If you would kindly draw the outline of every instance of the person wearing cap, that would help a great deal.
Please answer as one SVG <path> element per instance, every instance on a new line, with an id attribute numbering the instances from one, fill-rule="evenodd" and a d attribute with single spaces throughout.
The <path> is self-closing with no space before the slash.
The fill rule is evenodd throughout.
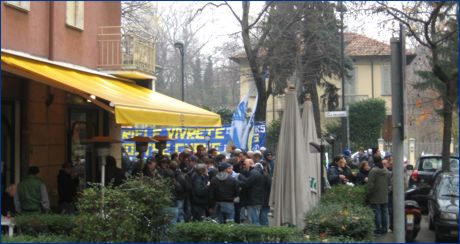
<path id="1" fill-rule="evenodd" d="M 225 162 L 221 162 L 218 167 L 219 173 L 211 180 L 210 187 L 210 197 L 211 201 L 215 203 L 216 211 L 217 218 L 219 223 L 234 222 L 235 216 L 235 212 L 233 200 L 237 197 L 239 193 L 239 189 L 238 182 L 235 178 L 231 177 L 232 171 L 233 173 L 232 167 L 229 163 Z"/>
<path id="2" fill-rule="evenodd" d="M 258 150 L 260 151 L 262 156 L 262 160 L 266 159 L 265 158 L 265 152 L 268 150 L 264 147 L 262 147 Z"/>
<path id="3" fill-rule="evenodd" d="M 275 164 L 272 153 L 270 151 L 266 150 L 264 153 L 264 160 L 265 164 L 269 166 L 269 173 L 271 177 L 273 177 Z"/>

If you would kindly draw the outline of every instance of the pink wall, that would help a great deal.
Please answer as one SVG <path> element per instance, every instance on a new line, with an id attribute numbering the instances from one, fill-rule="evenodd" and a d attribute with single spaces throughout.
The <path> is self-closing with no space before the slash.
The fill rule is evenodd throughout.
<path id="1" fill-rule="evenodd" d="M 85 18 L 83 31 L 70 27 L 65 24 L 66 14 L 66 4 L 64 1 L 58 2 L 40 2 L 30 1 L 30 11 L 26 12 L 1 4 L 2 22 L 2 48 L 12 49 L 25 52 L 42 57 L 49 58 L 51 54 L 54 60 L 61 61 L 84 66 L 95 69 L 98 63 L 98 49 L 97 36 L 100 26 L 121 26 L 121 2 L 105 2 L 101 1 L 93 2 L 85 2 L 85 7 L 84 14 Z M 54 5 L 52 29 L 53 33 L 51 52 L 49 38 L 50 5 Z"/>

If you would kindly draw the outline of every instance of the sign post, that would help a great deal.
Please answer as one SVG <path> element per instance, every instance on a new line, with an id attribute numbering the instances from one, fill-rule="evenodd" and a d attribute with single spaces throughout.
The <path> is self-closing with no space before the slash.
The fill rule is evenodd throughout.
<path id="1" fill-rule="evenodd" d="M 346 111 L 326 111 L 325 113 L 325 117 L 329 118 L 340 117 L 348 117 L 348 112 Z"/>
<path id="2" fill-rule="evenodd" d="M 346 129 L 346 135 L 347 139 L 346 144 L 347 142 L 346 148 L 349 148 L 349 126 L 348 109 L 348 104 L 345 111 L 326 111 L 325 113 L 325 117 L 327 118 L 331 118 L 346 117 L 347 122 Z"/>

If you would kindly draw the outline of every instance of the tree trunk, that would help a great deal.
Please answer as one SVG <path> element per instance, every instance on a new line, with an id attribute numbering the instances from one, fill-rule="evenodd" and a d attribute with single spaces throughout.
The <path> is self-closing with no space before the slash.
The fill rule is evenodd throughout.
<path id="1" fill-rule="evenodd" d="M 443 118 L 444 116 L 443 125 L 443 130 L 442 153 L 442 171 L 450 171 L 450 148 L 452 133 L 452 114 L 453 106 L 452 102 L 454 97 L 456 96 L 452 87 L 452 83 L 457 81 L 451 82 L 446 82 L 447 99 L 445 99 L 443 106 Z"/>
<path id="2" fill-rule="evenodd" d="M 259 64 L 257 61 L 259 49 L 252 49 L 251 41 L 249 33 L 249 26 L 248 22 L 249 16 L 249 2 L 242 2 L 243 8 L 243 15 L 241 24 L 242 30 L 242 36 L 244 47 L 256 87 L 258 93 L 258 97 L 257 106 L 255 113 L 255 121 L 266 121 L 266 107 L 268 95 L 266 89 L 265 81 L 262 74 Z"/>
<path id="3" fill-rule="evenodd" d="M 312 82 L 306 82 L 307 91 L 310 95 L 311 100 L 313 109 L 314 118 L 316 129 L 317 135 L 319 139 L 321 136 L 321 126 L 320 115 L 319 102 L 316 81 Z"/>

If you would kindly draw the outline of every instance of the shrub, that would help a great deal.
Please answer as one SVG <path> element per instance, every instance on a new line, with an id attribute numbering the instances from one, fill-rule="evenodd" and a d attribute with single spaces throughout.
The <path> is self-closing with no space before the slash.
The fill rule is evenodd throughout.
<path id="1" fill-rule="evenodd" d="M 78 205 L 80 213 L 77 217 L 76 222 L 77 226 L 74 230 L 74 235 L 80 242 L 153 242 L 163 240 L 167 228 L 172 216 L 166 210 L 171 204 L 171 185 L 169 181 L 160 178 L 134 177 L 129 179 L 119 187 L 102 187 L 97 185 L 91 188 L 85 189 L 79 201 Z"/>
<path id="2" fill-rule="evenodd" d="M 280 242 L 298 242 L 302 241 L 302 233 L 298 229 L 289 227 L 267 227 L 246 225 L 230 224 L 218 224 L 206 222 L 194 222 L 192 223 L 181 223 L 176 225 L 174 229 L 170 233 L 170 240 L 173 242 L 187 242 L 191 243 L 204 242 L 221 242 L 234 243 L 263 242 L 279 243 Z"/>
<path id="3" fill-rule="evenodd" d="M 75 240 L 68 235 L 53 235 L 41 234 L 37 236 L 24 235 L 20 235 L 11 237 L 6 236 L 2 236 L 1 242 L 4 243 L 58 243 L 71 242 L 75 242 Z"/>
<path id="4" fill-rule="evenodd" d="M 349 111 L 350 129 L 350 139 L 352 148 L 358 148 L 359 146 L 363 146 L 367 148 L 375 146 L 379 137 L 385 120 L 386 115 L 385 100 L 378 98 L 373 98 L 360 101 L 356 102 L 350 105 Z"/>
<path id="5" fill-rule="evenodd" d="M 72 231 L 75 226 L 75 216 L 70 215 L 50 214 L 45 214 L 38 213 L 34 214 L 22 214 L 15 217 L 15 222 L 17 227 L 20 228 L 22 234 L 36 236 L 40 234 L 51 235 L 63 235 L 67 234 Z"/>
<path id="6" fill-rule="evenodd" d="M 351 204 L 362 206 L 366 205 L 365 200 L 366 202 L 367 189 L 365 185 L 356 185 L 352 187 L 347 185 L 336 185 L 326 190 L 326 193 L 321 196 L 321 204 L 328 204 L 333 203 L 350 205 Z"/>
<path id="7" fill-rule="evenodd" d="M 272 150 L 273 151 L 273 155 L 276 156 L 275 154 L 277 153 L 277 146 L 280 132 L 281 126 L 281 119 L 276 119 L 278 120 L 273 120 L 272 122 L 268 124 L 267 128 L 266 139 L 266 147 Z"/>
<path id="8" fill-rule="evenodd" d="M 305 240 L 304 242 L 315 243 L 365 243 L 369 241 L 365 240 L 367 241 L 362 240 L 358 240 L 345 236 L 327 236 L 323 234 L 322 236 L 316 235 L 306 235 L 304 236 Z"/>
<path id="9" fill-rule="evenodd" d="M 374 228 L 374 222 L 373 213 L 371 209 L 367 207 L 354 204 L 345 205 L 338 203 L 330 203 L 328 204 L 322 204 L 318 207 L 307 213 L 305 217 L 305 221 L 306 225 L 305 230 L 307 234 L 314 236 L 319 236 L 323 239 L 332 237 L 337 238 L 341 236 L 343 237 L 350 238 L 357 241 L 371 241 Z M 342 198 L 349 198 L 351 197 L 343 195 Z"/>

